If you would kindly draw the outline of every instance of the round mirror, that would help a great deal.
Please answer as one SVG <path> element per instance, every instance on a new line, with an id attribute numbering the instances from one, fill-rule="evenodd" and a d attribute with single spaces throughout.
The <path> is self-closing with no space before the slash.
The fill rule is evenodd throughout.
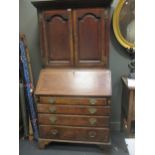
<path id="1" fill-rule="evenodd" d="M 119 2 L 114 11 L 113 18 L 113 27 L 115 35 L 120 44 L 124 47 L 128 49 L 134 49 L 135 45 L 135 0 L 119 0 Z"/>

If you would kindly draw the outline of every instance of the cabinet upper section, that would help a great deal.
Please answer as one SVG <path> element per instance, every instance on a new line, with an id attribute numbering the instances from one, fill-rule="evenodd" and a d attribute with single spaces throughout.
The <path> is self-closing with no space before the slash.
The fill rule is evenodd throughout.
<path id="1" fill-rule="evenodd" d="M 45 67 L 101 67 L 106 68 L 108 67 L 109 47 L 109 9 L 100 6 L 108 6 L 111 2 L 108 0 L 82 0 L 84 1 L 78 0 L 67 0 L 57 1 L 46 1 L 32 2 L 38 8 L 38 12 L 40 32 L 40 38 L 41 52 L 43 63 Z M 79 4 L 78 6 L 74 7 L 75 4 Z M 62 8 L 65 4 L 66 8 L 64 7 Z M 84 8 L 85 4 L 87 7 Z"/>

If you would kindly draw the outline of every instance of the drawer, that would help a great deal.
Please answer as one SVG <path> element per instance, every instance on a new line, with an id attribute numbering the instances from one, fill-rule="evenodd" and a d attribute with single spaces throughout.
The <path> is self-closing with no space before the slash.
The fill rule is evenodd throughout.
<path id="1" fill-rule="evenodd" d="M 111 114 L 111 110 L 110 106 L 91 106 L 75 105 L 59 105 L 43 104 L 38 104 L 37 107 L 38 112 L 41 113 L 49 113 L 64 114 L 81 115 L 101 115 L 101 116 L 105 115 L 109 115 Z"/>
<path id="2" fill-rule="evenodd" d="M 71 127 L 59 126 L 41 125 L 40 127 L 39 125 L 39 130 L 40 138 L 49 139 L 66 140 L 81 141 L 104 142 L 109 142 L 109 129 L 107 128 L 96 128 L 78 127 Z"/>
<path id="3" fill-rule="evenodd" d="M 107 98 L 88 98 L 72 97 L 53 97 L 41 96 L 39 99 L 39 103 L 45 104 L 43 103 L 56 104 L 65 104 L 69 105 L 67 104 L 74 105 L 103 105 L 101 106 L 106 105 L 107 105 L 111 102 L 107 102 Z"/>
<path id="4" fill-rule="evenodd" d="M 71 115 L 64 115 L 48 114 L 39 114 L 38 117 L 39 124 L 46 125 L 56 125 L 73 126 L 82 126 L 89 127 L 87 126 L 92 127 L 92 126 L 95 127 L 108 127 L 109 125 L 109 116 L 85 116 L 73 115 L 75 116 Z"/>

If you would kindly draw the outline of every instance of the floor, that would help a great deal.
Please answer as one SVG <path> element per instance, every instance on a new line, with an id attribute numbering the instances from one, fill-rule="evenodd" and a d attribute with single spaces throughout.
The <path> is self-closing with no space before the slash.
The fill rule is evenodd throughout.
<path id="1" fill-rule="evenodd" d="M 46 147 L 47 148 L 43 150 L 39 150 L 37 147 L 37 143 L 31 143 L 27 140 L 20 140 L 19 143 L 19 155 L 129 155 L 125 141 L 124 136 L 124 134 L 117 131 L 113 132 L 111 137 L 112 141 L 112 145 L 110 148 L 104 149 L 99 148 L 99 146 L 95 145 L 87 145 L 77 144 L 59 143 L 52 143 Z"/>
<path id="2" fill-rule="evenodd" d="M 130 155 L 135 155 L 135 139 L 133 138 L 126 138 L 125 141 L 127 145 L 128 150 Z"/>

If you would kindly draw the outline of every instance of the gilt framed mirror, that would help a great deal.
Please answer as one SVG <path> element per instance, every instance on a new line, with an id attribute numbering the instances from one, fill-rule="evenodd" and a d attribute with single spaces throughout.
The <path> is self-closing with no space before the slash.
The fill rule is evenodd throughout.
<path id="1" fill-rule="evenodd" d="M 118 41 L 124 48 L 128 49 L 127 51 L 131 51 L 129 49 L 134 49 L 135 47 L 135 0 L 119 0 L 118 4 L 115 9 L 114 11 L 113 18 L 113 28 L 115 36 Z M 134 50 L 132 50 L 133 53 Z"/>

